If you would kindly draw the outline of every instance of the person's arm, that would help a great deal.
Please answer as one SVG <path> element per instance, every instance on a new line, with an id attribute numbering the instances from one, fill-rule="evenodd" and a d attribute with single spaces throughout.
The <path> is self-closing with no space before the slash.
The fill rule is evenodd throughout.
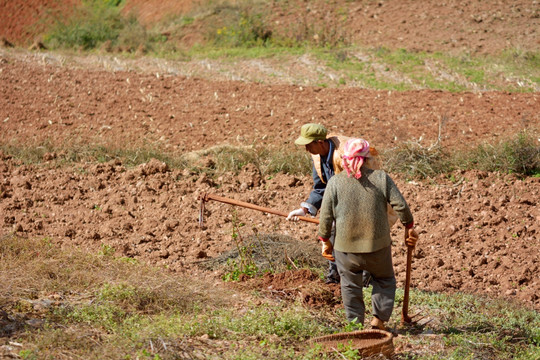
<path id="1" fill-rule="evenodd" d="M 334 200 L 335 196 L 332 184 L 334 182 L 329 182 L 323 197 L 322 201 L 320 217 L 319 224 L 318 239 L 321 243 L 321 253 L 323 257 L 332 262 L 335 261 L 333 253 L 333 245 L 330 240 L 333 222 L 334 222 Z"/>
<path id="2" fill-rule="evenodd" d="M 325 192 L 327 185 L 321 179 L 317 173 L 313 165 L 312 174 L 314 184 L 313 188 L 307 200 L 301 203 L 301 207 L 305 208 L 312 216 L 315 216 L 320 208 L 323 200 L 323 196 Z"/>
<path id="3" fill-rule="evenodd" d="M 300 208 L 292 211 L 287 215 L 287 220 L 296 221 L 298 220 L 298 216 L 305 216 L 309 213 L 312 217 L 316 215 L 320 207 L 325 190 L 326 184 L 322 182 L 316 171 L 314 165 L 312 174 L 314 183 L 313 188 L 308 199 L 300 204 Z"/>
<path id="4" fill-rule="evenodd" d="M 404 237 L 405 244 L 409 247 L 414 248 L 418 240 L 418 234 L 414 228 L 414 221 L 413 216 L 408 205 L 406 201 L 397 187 L 391 178 L 386 174 L 387 189 L 389 196 L 389 202 L 392 207 L 396 212 L 401 221 L 405 228 Z"/>
<path id="5" fill-rule="evenodd" d="M 406 201 L 394 182 L 388 174 L 386 174 L 386 184 L 387 200 L 390 205 L 396 212 L 402 224 L 408 229 L 412 228 L 414 225 L 414 219 L 410 209 Z"/>
<path id="6" fill-rule="evenodd" d="M 326 189 L 325 194 L 323 198 L 320 210 L 318 237 L 326 240 L 330 238 L 332 229 L 332 225 L 335 219 L 334 208 L 334 204 L 336 195 L 334 186 L 331 184 L 335 183 L 331 180 L 328 185 Z"/>

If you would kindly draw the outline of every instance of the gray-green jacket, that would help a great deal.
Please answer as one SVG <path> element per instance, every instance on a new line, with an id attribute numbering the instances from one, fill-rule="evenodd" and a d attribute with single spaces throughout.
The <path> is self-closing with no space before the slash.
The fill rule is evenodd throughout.
<path id="1" fill-rule="evenodd" d="M 370 253 L 391 245 L 390 229 L 387 218 L 387 202 L 394 209 L 403 224 L 409 224 L 414 220 L 408 205 L 392 179 L 382 170 L 372 170 L 362 166 L 362 176 L 359 180 L 353 177 L 349 178 L 346 171 L 334 176 L 328 182 L 320 210 L 319 236 L 326 239 L 330 238 L 333 220 L 336 222 L 336 233 L 334 247 L 337 251 L 356 253 Z"/>

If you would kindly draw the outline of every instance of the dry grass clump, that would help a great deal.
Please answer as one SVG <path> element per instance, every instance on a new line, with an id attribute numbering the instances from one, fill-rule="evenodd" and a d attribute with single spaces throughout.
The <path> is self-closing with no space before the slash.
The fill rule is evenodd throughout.
<path id="1" fill-rule="evenodd" d="M 197 284 L 163 270 L 137 264 L 135 260 L 130 258 L 116 258 L 105 248 L 98 254 L 85 253 L 82 249 L 61 248 L 46 238 L 39 240 L 21 238 L 10 235 L 0 238 L 0 308 L 12 308 L 23 299 L 32 303 L 36 300 L 45 298 L 59 300 L 64 304 L 95 301 L 110 302 L 127 314 L 149 314 L 182 309 L 191 309 L 195 304 L 206 303 L 214 305 L 215 301 L 209 301 L 212 296 L 202 281 Z M 225 299 L 222 295 L 213 299 Z"/>
<path id="2" fill-rule="evenodd" d="M 538 176 L 540 173 L 540 136 L 534 134 L 526 131 L 522 131 L 513 138 L 496 144 L 483 144 L 466 156 L 462 155 L 464 167 L 487 171 L 499 171 L 524 175 L 527 176 Z"/>
<path id="3" fill-rule="evenodd" d="M 409 141 L 403 143 L 397 147 L 384 152 L 385 164 L 385 169 L 391 173 L 403 173 L 410 177 L 417 177 L 426 178 L 434 176 L 438 174 L 451 171 L 451 167 L 450 156 L 439 143 L 429 147 L 424 147 L 419 142 Z"/>
<path id="4" fill-rule="evenodd" d="M 476 148 L 453 151 L 452 152 L 442 146 L 440 140 L 430 146 L 422 146 L 419 141 L 407 141 L 397 147 L 384 152 L 385 168 L 389 173 L 403 173 L 412 178 L 427 178 L 443 174 L 447 174 L 457 169 L 466 170 L 480 170 L 492 172 L 512 173 L 524 176 L 540 176 L 540 137 L 528 131 L 522 131 L 511 138 L 505 139 L 496 144 L 486 143 L 480 144 Z"/>
<path id="5" fill-rule="evenodd" d="M 286 147 L 267 147 L 220 145 L 179 155 L 170 154 L 149 146 L 142 146 L 135 149 L 119 149 L 107 146 L 91 146 L 76 144 L 61 148 L 56 148 L 49 143 L 22 147 L 14 145 L 0 144 L 0 153 L 23 163 L 40 163 L 53 159 L 54 166 L 83 162 L 95 162 L 102 163 L 117 159 L 127 167 L 133 167 L 156 159 L 167 164 L 170 169 L 188 169 L 194 173 L 205 173 L 210 176 L 219 176 L 226 173 L 238 174 L 248 165 L 253 165 L 261 176 L 270 177 L 278 173 L 309 176 L 311 172 L 311 160 L 309 154 L 302 149 Z M 540 176 L 540 135 L 535 131 L 524 130 L 511 137 L 504 139 L 498 143 L 484 143 L 472 148 L 460 149 L 451 149 L 443 146 L 440 134 L 437 142 L 429 146 L 422 145 L 422 139 L 406 141 L 393 148 L 383 150 L 384 168 L 390 173 L 401 173 L 410 178 L 428 178 L 444 174 L 449 174 L 455 170 L 480 170 L 492 172 L 514 173 L 523 176 Z"/>
<path id="6" fill-rule="evenodd" d="M 289 269 L 310 268 L 324 268 L 326 262 L 320 255 L 320 248 L 314 243 L 308 243 L 296 240 L 288 236 L 277 234 L 259 234 L 255 234 L 237 238 L 237 246 L 231 250 L 223 253 L 218 257 L 201 262 L 201 265 L 211 270 L 221 269 L 226 271 L 236 266 L 240 268 L 252 266 L 254 273 L 251 275 L 256 275 L 268 272 L 278 273 Z"/>
<path id="7" fill-rule="evenodd" d="M 253 164 L 263 176 L 275 174 L 281 172 L 295 175 L 309 173 L 311 169 L 310 159 L 306 152 L 302 149 L 296 149 L 292 151 L 290 148 L 280 147 L 282 148 L 245 146 L 219 145 L 210 147 L 210 148 L 183 154 L 180 158 L 180 161 L 184 167 L 196 172 L 205 172 L 210 175 L 219 174 L 230 172 L 237 174 L 248 164 Z"/>

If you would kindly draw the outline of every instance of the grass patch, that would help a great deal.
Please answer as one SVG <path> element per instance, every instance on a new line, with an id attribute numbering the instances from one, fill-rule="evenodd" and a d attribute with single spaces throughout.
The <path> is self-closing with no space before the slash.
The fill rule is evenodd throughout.
<path id="1" fill-rule="evenodd" d="M 463 294 L 450 295 L 421 292 L 415 292 L 410 301 L 423 310 L 421 315 L 433 317 L 433 323 L 427 325 L 433 332 L 443 335 L 442 339 L 444 346 L 448 348 L 447 357 L 437 356 L 428 358 L 441 359 L 446 358 L 453 359 L 476 358 L 519 359 L 536 359 L 540 354 L 540 314 L 535 311 L 526 309 L 503 300 L 495 300 Z M 413 327 L 408 333 L 411 334 L 418 330 Z"/>
<path id="2" fill-rule="evenodd" d="M 473 57 L 467 54 L 455 56 L 439 53 L 416 52 L 403 49 L 374 48 L 370 49 L 361 48 L 353 45 L 331 48 L 325 48 L 313 47 L 305 50 L 306 54 L 310 54 L 326 67 L 338 73 L 340 78 L 335 81 L 335 86 L 349 85 L 360 86 L 373 89 L 401 91 L 423 88 L 456 92 L 466 91 L 470 89 L 483 90 L 503 90 L 517 92 L 529 92 L 538 90 L 540 73 L 536 64 L 538 54 L 532 53 L 520 56 L 509 56 L 507 51 L 497 56 L 479 56 Z"/>
<path id="3" fill-rule="evenodd" d="M 390 173 L 402 173 L 411 178 L 427 178 L 435 176 L 439 174 L 454 171 L 453 166 L 450 160 L 450 156 L 443 147 L 438 144 L 429 147 L 425 147 L 414 141 L 408 141 L 395 148 L 385 151 L 383 155 L 385 161 L 384 165 L 386 170 Z"/>
<path id="4" fill-rule="evenodd" d="M 21 147 L 21 146 L 10 144 L 0 144 L 0 151 L 5 155 L 10 156 L 20 161 L 25 164 L 38 164 L 54 160 L 51 166 L 61 166 L 84 162 L 103 163 L 115 160 L 120 160 L 122 164 L 128 167 L 133 167 L 141 164 L 146 163 L 152 159 L 156 159 L 166 163 L 171 167 L 176 168 L 181 168 L 186 165 L 181 159 L 151 146 L 143 146 L 135 148 L 120 148 L 104 145 L 85 145 L 69 144 L 61 147 L 57 147 L 46 141 L 40 144 Z"/>
<path id="5" fill-rule="evenodd" d="M 93 254 L 65 247 L 61 249 L 46 239 L 36 240 L 6 236 L 0 239 L 0 306 L 7 316 L 9 326 L 3 335 L 10 341 L 19 344 L 16 355 L 26 359 L 70 357 L 121 359 L 145 358 L 160 359 L 190 358 L 265 359 L 358 359 L 354 351 L 345 347 L 325 356 L 319 347 L 307 344 L 306 339 L 349 329 L 342 311 L 331 308 L 312 310 L 294 301 L 270 302 L 261 294 L 236 292 L 207 284 L 201 279 L 194 281 L 185 275 L 176 275 L 141 264 L 133 264 L 100 252 Z M 400 325 L 400 308 L 404 291 L 397 289 L 396 308 L 389 323 L 401 336 L 393 341 L 400 347 L 399 358 L 430 359 L 491 358 L 504 359 L 536 359 L 540 353 L 540 314 L 512 303 L 463 294 L 446 294 L 411 290 L 411 307 L 414 312 L 419 311 L 426 318 L 422 324 L 406 327 Z M 369 314 L 371 288 L 367 288 L 364 295 Z"/>
<path id="6" fill-rule="evenodd" d="M 130 149 L 99 145 L 75 145 L 58 148 L 47 142 L 42 144 L 22 147 L 10 144 L 0 145 L 0 152 L 19 161 L 24 164 L 41 164 L 46 163 L 50 166 L 56 166 L 60 167 L 82 162 L 101 163 L 112 161 L 118 161 L 128 168 L 137 166 L 149 162 L 152 158 L 166 163 L 170 169 L 188 169 L 195 173 L 205 173 L 211 176 L 217 176 L 227 173 L 237 174 L 248 164 L 254 165 L 263 176 L 271 176 L 280 172 L 299 175 L 311 172 L 310 158 L 305 151 L 297 149 L 291 150 L 285 147 L 278 148 L 262 147 L 239 147 L 227 145 L 214 146 L 208 149 L 191 152 L 178 155 L 164 152 L 154 147 L 146 146 Z"/>
<path id="7" fill-rule="evenodd" d="M 252 147 L 253 146 L 240 147 L 225 145 L 220 145 L 203 150 L 187 153 L 181 156 L 182 162 L 194 172 L 205 172 L 211 175 L 216 176 L 226 173 L 231 173 L 238 174 L 246 165 L 250 164 L 254 165 L 263 176 L 269 176 L 280 172 L 292 174 L 303 174 L 311 172 L 310 158 L 305 151 L 296 149 L 292 151 L 288 148 Z"/>
<path id="8" fill-rule="evenodd" d="M 152 56 L 186 61 L 209 58 L 227 62 L 237 59 L 265 59 L 276 57 L 275 62 L 287 61 L 291 57 L 307 55 L 316 59 L 317 72 L 321 73 L 321 80 L 315 83 L 319 86 L 360 86 L 372 89 L 401 91 L 423 88 L 455 92 L 471 90 L 496 90 L 518 92 L 537 92 L 540 85 L 540 56 L 538 52 L 507 49 L 498 54 L 488 56 L 465 53 L 455 56 L 442 53 L 431 53 L 381 47 L 365 48 L 351 42 L 346 9 L 336 7 L 323 17 L 313 16 L 305 5 L 295 0 L 272 5 L 279 6 L 283 16 L 295 16 L 297 20 L 284 27 L 276 23 L 271 5 L 264 1 L 217 1 L 198 6 L 191 13 L 167 18 L 150 28 L 143 27 L 133 16 L 124 16 L 121 12 L 124 2 L 117 0 L 85 0 L 70 18 L 58 18 L 54 27 L 44 38 L 45 45 L 51 49 L 73 49 L 79 51 L 101 51 L 122 53 L 128 56 L 148 54 Z M 185 38 L 192 38 L 195 33 L 198 40 L 192 44 L 185 44 Z"/>
<path id="9" fill-rule="evenodd" d="M 540 173 L 540 142 L 539 138 L 525 131 L 518 134 L 512 139 L 504 141 L 497 145 L 483 144 L 479 146 L 463 160 L 466 167 L 492 172 L 497 171 L 507 173 L 513 173 L 528 176 L 538 176 Z"/>
<path id="10" fill-rule="evenodd" d="M 76 249 L 64 251 L 47 238 L 36 240 L 18 238 L 7 235 L 0 240 L 2 278 L 3 287 L 0 306 L 4 307 L 14 296 L 31 300 L 37 299 L 48 291 L 83 300 L 82 294 L 90 294 L 100 302 L 111 302 L 125 313 L 147 313 L 175 309 L 179 306 L 186 308 L 193 307 L 198 300 L 196 288 L 191 288 L 193 294 L 186 296 L 187 285 L 177 278 L 167 276 L 158 269 L 150 268 L 131 261 L 124 261 L 125 258 L 115 258 L 109 251 L 107 255 L 102 253 L 88 254 Z M 153 279 L 160 274 L 160 282 Z"/>
<path id="11" fill-rule="evenodd" d="M 133 17 L 124 17 L 121 13 L 123 2 L 119 0 L 85 0 L 74 12 L 73 16 L 66 18 L 57 18 L 55 24 L 44 40 L 48 47 L 54 49 L 73 49 L 86 51 L 102 47 L 104 50 L 122 52 L 146 52 L 149 48 L 151 42 L 159 39 L 152 39 L 143 26 Z"/>
<path id="12" fill-rule="evenodd" d="M 240 59 L 272 59 L 278 62 L 285 62 L 289 60 L 291 56 L 300 56 L 304 54 L 308 51 L 305 47 L 301 47 L 289 48 L 273 46 L 244 48 L 234 47 L 204 46 L 194 46 L 188 53 L 191 59 L 207 59 L 220 60 L 225 62 L 229 61 L 231 62 Z"/>
<path id="13" fill-rule="evenodd" d="M 115 160 L 128 167 L 132 167 L 149 162 L 152 158 L 166 163 L 170 169 L 187 169 L 195 173 L 205 173 L 210 176 L 216 177 L 226 173 L 238 174 L 248 165 L 254 166 L 261 175 L 266 177 L 281 173 L 309 176 L 311 172 L 311 159 L 308 153 L 302 149 L 283 147 L 265 147 L 221 145 L 202 150 L 177 155 L 164 152 L 156 148 L 143 146 L 135 149 L 120 149 L 103 145 L 93 146 L 84 145 L 58 149 L 47 142 L 41 145 L 22 147 L 6 144 L 0 146 L 1 152 L 18 160 L 25 164 L 36 164 L 48 162 L 48 166 L 60 166 L 83 162 L 95 162 L 102 163 Z M 478 170 L 516 174 L 520 176 L 540 176 L 540 143 L 537 135 L 529 131 L 523 131 L 510 138 L 504 139 L 498 144 L 481 144 L 474 148 L 459 150 L 451 152 L 439 143 L 429 146 L 424 146 L 418 141 L 405 142 L 396 147 L 382 151 L 385 170 L 391 173 L 401 173 L 410 178 L 427 178 L 450 173 L 456 170 Z"/>
<path id="14" fill-rule="evenodd" d="M 456 170 L 480 170 L 492 172 L 512 173 L 522 176 L 538 176 L 540 172 L 540 143 L 538 137 L 527 131 L 522 131 L 513 137 L 502 141 L 498 145 L 486 144 L 480 144 L 476 148 L 457 151 L 451 153 L 438 142 L 432 146 L 426 147 L 417 142 L 412 141 L 406 142 L 395 148 L 384 151 L 385 169 L 391 173 L 403 173 L 412 178 L 427 178 L 442 174 L 448 174 Z"/>

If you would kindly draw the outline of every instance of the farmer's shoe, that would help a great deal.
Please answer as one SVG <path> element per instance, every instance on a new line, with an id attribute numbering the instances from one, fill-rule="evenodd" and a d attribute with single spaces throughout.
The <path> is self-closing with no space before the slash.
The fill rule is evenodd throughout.
<path id="1" fill-rule="evenodd" d="M 386 330 L 385 324 L 383 321 L 376 317 L 375 316 L 371 322 L 371 326 L 373 329 Z"/>
<path id="2" fill-rule="evenodd" d="M 339 284 L 340 282 L 339 276 L 338 278 L 327 276 L 325 280 L 325 283 L 328 284 Z"/>

